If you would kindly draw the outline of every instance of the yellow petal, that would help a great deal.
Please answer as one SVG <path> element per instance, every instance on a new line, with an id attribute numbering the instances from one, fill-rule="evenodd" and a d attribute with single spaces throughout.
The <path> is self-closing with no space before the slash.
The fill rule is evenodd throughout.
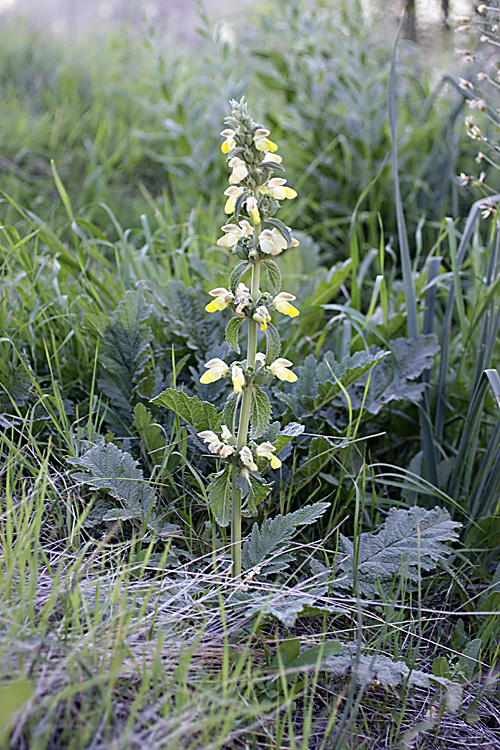
<path id="1" fill-rule="evenodd" d="M 206 305 L 205 310 L 206 312 L 210 313 L 214 313 L 218 311 L 219 309 L 215 300 L 212 301 Z"/>
<path id="2" fill-rule="evenodd" d="M 281 461 L 277 456 L 272 455 L 271 454 L 270 459 L 271 468 L 276 469 L 280 468 L 282 466 L 282 462 Z"/>
<path id="3" fill-rule="evenodd" d="M 267 139 L 267 147 L 269 151 L 274 152 L 278 150 L 278 146 L 273 142 L 271 140 Z"/>
<path id="4" fill-rule="evenodd" d="M 209 384 L 213 382 L 213 374 L 210 370 L 206 372 L 201 376 L 200 381 L 203 384 Z"/>

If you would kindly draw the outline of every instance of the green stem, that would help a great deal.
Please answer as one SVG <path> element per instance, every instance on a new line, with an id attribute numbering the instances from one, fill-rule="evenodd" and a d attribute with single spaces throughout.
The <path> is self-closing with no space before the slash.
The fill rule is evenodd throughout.
<path id="1" fill-rule="evenodd" d="M 232 510 L 231 533 L 233 567 L 232 569 L 233 577 L 237 578 L 241 576 L 241 491 L 236 487 L 237 467 L 234 466 L 232 480 Z M 247 385 L 243 392 L 237 439 L 237 447 L 238 451 L 246 445 L 248 436 L 253 392 L 253 385 Z M 247 367 L 254 367 L 257 347 L 257 323 L 249 318 L 248 325 Z M 252 301 L 257 300 L 260 292 L 260 260 L 252 265 L 251 294 Z"/>

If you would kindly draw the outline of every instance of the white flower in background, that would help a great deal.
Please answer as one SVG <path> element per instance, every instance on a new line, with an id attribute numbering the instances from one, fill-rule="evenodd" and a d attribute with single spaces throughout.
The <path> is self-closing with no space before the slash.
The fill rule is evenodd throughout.
<path id="1" fill-rule="evenodd" d="M 209 313 L 213 313 L 224 310 L 233 299 L 234 297 L 232 293 L 228 290 L 224 288 L 217 288 L 210 291 L 209 294 L 216 298 L 205 306 L 205 310 Z"/>
<path id="2" fill-rule="evenodd" d="M 220 133 L 225 139 L 221 147 L 222 152 L 226 154 L 233 150 L 236 146 L 236 141 L 234 140 L 235 132 L 233 129 L 225 129 Z"/>
<path id="3" fill-rule="evenodd" d="M 273 152 L 277 151 L 278 147 L 275 143 L 268 139 L 270 132 L 268 129 L 261 127 L 263 128 L 257 128 L 253 136 L 254 144 L 257 150 L 266 152 L 268 151 Z"/>
<path id="4" fill-rule="evenodd" d="M 266 229 L 259 234 L 259 243 L 262 252 L 274 256 L 279 255 L 283 250 L 287 248 L 287 241 L 276 227 L 271 230 Z"/>
<path id="5" fill-rule="evenodd" d="M 281 292 L 273 299 L 272 303 L 277 311 L 292 318 L 299 316 L 299 310 L 289 303 L 297 298 L 293 295 L 285 292 Z"/>
<path id="6" fill-rule="evenodd" d="M 252 453 L 249 447 L 245 446 L 239 452 L 240 458 L 243 464 L 249 469 L 255 472 L 259 470 L 253 459 Z"/>
<path id="7" fill-rule="evenodd" d="M 292 383 L 297 381 L 297 376 L 292 371 L 288 369 L 293 363 L 287 359 L 283 358 L 277 358 L 274 362 L 270 364 L 269 368 L 274 376 L 278 377 L 280 380 L 285 381 Z"/>
<path id="8" fill-rule="evenodd" d="M 229 166 L 232 170 L 229 180 L 230 185 L 235 185 L 239 183 L 243 180 L 248 176 L 248 169 L 246 163 L 240 158 L 235 156 L 229 160 Z"/>
<path id="9" fill-rule="evenodd" d="M 273 454 L 277 450 L 271 443 L 267 442 L 262 442 L 256 449 L 256 454 L 258 458 L 265 458 L 269 460 L 272 468 L 277 469 L 281 467 L 282 463 L 278 457 Z"/>
<path id="10" fill-rule="evenodd" d="M 234 393 L 241 393 L 246 384 L 245 378 L 243 370 L 240 366 L 233 364 L 232 366 L 231 375 L 233 385 Z"/>
<path id="11" fill-rule="evenodd" d="M 236 203 L 239 197 L 243 192 L 243 188 L 239 186 L 231 186 L 224 191 L 224 195 L 228 196 L 225 206 L 224 210 L 226 214 L 230 214 L 234 213 Z"/>
<path id="12" fill-rule="evenodd" d="M 221 378 L 225 375 L 229 368 L 220 358 L 214 358 L 207 362 L 204 366 L 209 370 L 204 373 L 200 379 L 201 384 L 207 384 L 215 382 Z"/>

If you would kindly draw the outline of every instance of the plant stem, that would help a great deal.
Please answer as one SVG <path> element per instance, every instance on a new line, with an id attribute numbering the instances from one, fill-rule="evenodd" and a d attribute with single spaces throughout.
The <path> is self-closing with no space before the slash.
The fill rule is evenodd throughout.
<path id="1" fill-rule="evenodd" d="M 233 577 L 237 578 L 241 576 L 241 492 L 236 486 L 236 480 L 238 469 L 234 466 L 232 481 L 232 509 L 231 532 L 232 554 L 233 565 L 232 570 Z M 246 445 L 248 434 L 253 393 L 253 385 L 247 385 L 243 392 L 237 439 L 237 447 L 238 451 Z M 257 323 L 249 318 L 248 325 L 247 367 L 254 367 L 257 347 Z M 260 284 L 260 260 L 252 265 L 251 290 L 252 301 L 258 300 Z"/>

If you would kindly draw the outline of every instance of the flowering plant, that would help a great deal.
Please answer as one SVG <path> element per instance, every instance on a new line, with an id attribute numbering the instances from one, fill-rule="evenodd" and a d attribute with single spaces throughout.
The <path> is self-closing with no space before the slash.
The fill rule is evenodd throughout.
<path id="1" fill-rule="evenodd" d="M 284 171 L 276 144 L 269 138 L 270 132 L 249 117 L 246 102 L 231 101 L 232 112 L 225 122 L 229 127 L 220 133 L 223 137 L 222 152 L 226 154 L 230 172 L 225 211 L 231 218 L 222 228 L 223 234 L 217 241 L 218 246 L 229 249 L 239 259 L 228 279 L 228 288 L 220 287 L 208 292 L 212 298 L 205 307 L 208 313 L 216 313 L 229 307 L 235 314 L 226 327 L 226 341 L 236 354 L 242 356 L 239 341 L 240 329 L 247 323 L 246 357 L 229 363 L 217 358 L 210 359 L 200 380 L 206 386 L 225 377 L 232 388 L 225 405 L 220 431 L 202 430 L 197 434 L 208 446 L 209 452 L 224 462 L 224 467 L 211 480 L 208 490 L 209 501 L 219 523 L 227 526 L 230 512 L 233 569 L 233 576 L 241 575 L 241 514 L 253 516 L 271 488 L 262 476 L 268 467 L 279 470 L 281 463 L 278 454 L 291 437 L 289 432 L 279 436 L 276 430 L 269 432 L 271 408 L 267 393 L 262 389 L 273 377 L 293 383 L 297 380 L 290 361 L 280 356 L 280 337 L 272 322 L 273 314 L 278 313 L 294 318 L 300 313 L 293 303 L 295 296 L 281 290 L 281 275 L 275 259 L 286 249 L 298 245 L 289 227 L 275 217 L 282 200 L 295 198 L 297 194 L 282 177 L 273 177 L 274 170 Z M 270 291 L 261 290 L 262 270 L 267 272 Z M 259 352 L 258 330 L 264 334 L 266 352 Z M 250 275 L 249 287 L 243 282 Z"/>

